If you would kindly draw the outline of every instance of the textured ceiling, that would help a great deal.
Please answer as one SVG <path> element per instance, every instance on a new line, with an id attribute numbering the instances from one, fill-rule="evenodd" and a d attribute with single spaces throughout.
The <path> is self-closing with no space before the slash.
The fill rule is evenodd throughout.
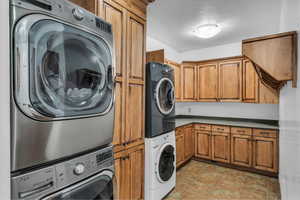
<path id="1" fill-rule="evenodd" d="M 157 0 L 153 3 L 151 3 L 148 7 L 147 35 L 168 45 L 180 52 L 220 45 L 241 41 L 243 39 L 266 34 L 270 34 L 278 32 L 281 7 L 281 0 Z M 195 36 L 192 34 L 193 29 L 199 25 L 208 23 L 217 23 L 222 27 L 222 31 L 215 37 L 208 39 L 202 39 Z"/>

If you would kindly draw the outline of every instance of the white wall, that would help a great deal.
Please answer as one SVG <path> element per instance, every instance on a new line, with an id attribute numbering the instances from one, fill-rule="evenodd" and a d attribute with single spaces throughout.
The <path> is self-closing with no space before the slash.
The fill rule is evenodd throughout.
<path id="1" fill-rule="evenodd" d="M 278 105 L 270 104 L 261 104 L 239 103 L 199 103 L 192 102 L 188 103 L 176 103 L 176 115 L 195 115 L 202 116 L 221 117 L 244 118 L 255 119 L 259 119 L 278 120 L 278 111 L 279 113 Z"/>
<path id="2" fill-rule="evenodd" d="M 282 199 L 285 200 L 296 200 L 300 199 L 300 60 L 299 62 L 300 54 L 300 49 L 298 52 L 298 88 L 292 88 L 290 83 L 284 87 L 281 91 L 280 98 L 279 115 L 280 119 L 280 155 L 279 178 L 280 182 Z M 281 32 L 297 30 L 298 32 L 298 49 L 299 49 L 300 45 L 300 0 L 282 0 L 282 9 L 280 27 Z"/>
<path id="3" fill-rule="evenodd" d="M 146 47 L 146 51 L 151 51 L 163 49 L 165 50 L 166 58 L 172 61 L 178 62 L 180 63 L 182 61 L 180 57 L 180 53 L 176 51 L 176 50 L 164 43 L 149 36 L 147 36 Z"/>
<path id="4" fill-rule="evenodd" d="M 10 118 L 9 85 L 9 68 L 10 70 L 9 63 L 9 0 L 0 0 L 0 22 L 1 26 L 0 33 L 0 42 L 1 46 L 0 53 L 0 89 L 1 93 L 0 98 L 0 125 L 1 129 L 0 134 L 0 156 L 1 160 L 0 175 L 0 199 L 10 199 Z"/>
<path id="5" fill-rule="evenodd" d="M 196 61 L 209 59 L 220 58 L 226 57 L 237 56 L 241 55 L 241 42 L 237 42 L 235 43 L 231 43 L 229 44 L 212 47 L 196 50 L 188 51 L 181 53 L 181 59 L 184 61 Z"/>

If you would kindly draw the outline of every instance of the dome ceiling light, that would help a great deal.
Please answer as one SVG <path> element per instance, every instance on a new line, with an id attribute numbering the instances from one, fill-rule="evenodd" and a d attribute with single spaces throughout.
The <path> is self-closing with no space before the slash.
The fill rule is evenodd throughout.
<path id="1" fill-rule="evenodd" d="M 218 34 L 221 30 L 220 26 L 216 24 L 207 24 L 199 26 L 194 30 L 194 34 L 197 36 L 201 38 L 209 38 L 213 37 Z"/>

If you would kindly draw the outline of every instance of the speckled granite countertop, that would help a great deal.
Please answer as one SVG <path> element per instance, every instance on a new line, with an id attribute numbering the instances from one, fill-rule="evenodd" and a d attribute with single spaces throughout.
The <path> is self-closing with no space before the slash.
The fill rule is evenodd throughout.
<path id="1" fill-rule="evenodd" d="M 176 124 L 176 127 L 178 127 L 192 123 L 202 123 L 207 124 L 224 125 L 242 127 L 260 128 L 265 129 L 279 129 L 279 125 L 277 120 L 265 120 L 255 119 L 235 118 L 215 117 L 199 116 L 179 115 L 177 115 L 175 120 Z"/>

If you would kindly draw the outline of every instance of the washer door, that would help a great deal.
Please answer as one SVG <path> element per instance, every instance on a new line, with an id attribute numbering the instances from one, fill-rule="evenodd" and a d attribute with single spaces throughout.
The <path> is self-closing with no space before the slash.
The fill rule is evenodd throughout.
<path id="1" fill-rule="evenodd" d="M 49 118 L 53 119 L 58 118 L 79 117 L 89 115 L 103 114 L 109 110 L 112 105 L 113 99 L 113 71 L 112 66 L 113 62 L 111 49 L 105 41 L 100 37 L 96 35 L 42 15 L 31 15 L 22 19 L 17 25 L 15 31 L 15 47 L 16 56 L 15 69 L 16 73 L 15 96 L 20 108 L 32 117 L 41 119 L 45 118 Z M 33 115 L 31 110 L 35 110 Z M 30 111 L 27 110 L 30 106 Z"/>
<path id="2" fill-rule="evenodd" d="M 164 182 L 168 181 L 172 176 L 174 172 L 175 168 L 175 149 L 171 144 L 167 144 L 163 146 L 160 152 L 158 159 L 157 169 L 156 173 L 159 181 L 163 183 Z"/>
<path id="3" fill-rule="evenodd" d="M 155 95 L 156 103 L 159 110 L 162 114 L 166 115 L 170 114 L 173 110 L 175 103 L 174 89 L 174 85 L 172 81 L 171 80 L 167 78 L 164 78 L 160 80 L 157 85 Z"/>
<path id="4" fill-rule="evenodd" d="M 75 185 L 67 188 L 63 190 L 46 197 L 45 197 L 40 200 L 95 200 L 113 200 L 113 192 L 114 194 L 113 188 L 114 184 L 113 183 L 113 173 L 110 171 L 104 171 L 99 174 Z"/>

